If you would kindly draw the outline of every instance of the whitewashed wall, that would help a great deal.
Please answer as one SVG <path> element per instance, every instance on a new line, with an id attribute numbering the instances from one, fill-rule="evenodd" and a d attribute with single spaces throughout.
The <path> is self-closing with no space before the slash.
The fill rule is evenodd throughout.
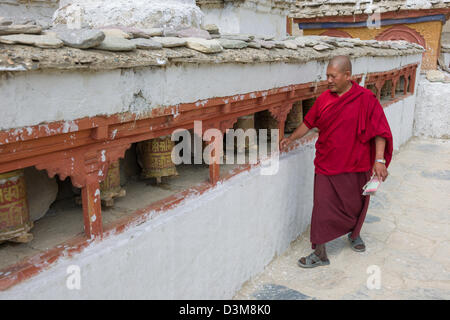
<path id="1" fill-rule="evenodd" d="M 71 259 L 62 259 L 48 270 L 0 294 L 0 299 L 91 299 L 95 298 L 180 299 L 230 299 L 244 282 L 260 272 L 276 255 L 280 254 L 309 226 L 312 208 L 314 143 L 312 142 L 282 156 L 277 175 L 262 176 L 259 168 L 239 175 L 200 196 L 188 197 L 182 205 L 123 233 L 92 244 L 85 250 Z M 213 96 L 224 96 L 325 79 L 326 63 L 311 62 L 301 65 L 279 63 L 239 66 L 231 65 L 168 67 L 162 77 L 162 70 L 149 68 L 141 70 L 111 71 L 99 73 L 84 73 L 42 72 L 21 74 L 4 81 L 0 87 L 0 95 L 19 109 L 18 113 L 12 107 L 2 111 L 9 122 L 14 121 L 14 125 L 25 125 L 51 119 L 73 119 L 102 112 L 114 113 L 131 109 L 137 112 L 162 104 L 168 105 L 183 102 L 191 102 Z M 385 109 L 397 148 L 411 136 L 415 97 L 410 97 Z M 407 57 L 363 58 L 353 60 L 354 74 L 389 70 L 421 60 L 421 55 Z M 71 265 L 79 266 L 81 271 L 81 290 L 67 290 L 67 267 Z M 144 97 L 142 101 L 133 100 L 133 93 L 140 91 Z M 7 121 L 1 120 L 2 127 L 9 126 Z M 235 81 L 246 77 L 246 82 Z M 119 90 L 126 86 L 128 90 Z"/>
<path id="2" fill-rule="evenodd" d="M 0 0 L 0 16 L 8 19 L 12 19 L 18 22 L 29 19 L 29 20 L 33 20 L 44 26 L 49 26 L 51 23 L 53 14 L 58 7 L 59 0 L 32 0 L 28 1 L 8 0 Z"/>
<path id="3" fill-rule="evenodd" d="M 434 82 L 430 82 L 425 77 L 421 77 L 419 82 L 415 115 L 414 132 L 414 136 L 422 136 L 436 138 L 450 138 L 450 104 L 449 100 L 450 94 L 450 83 Z"/>
<path id="4" fill-rule="evenodd" d="M 202 12 L 205 14 L 204 19 L 204 24 L 215 24 L 218 26 L 221 33 L 235 33 L 252 34 L 264 36 L 273 36 L 280 38 L 286 35 L 286 15 L 268 12 L 259 12 L 249 8 L 241 7 L 235 7 L 233 4 L 229 3 L 223 8 L 202 8 Z"/>
<path id="5" fill-rule="evenodd" d="M 70 121 L 84 117 L 91 117 L 102 114 L 107 115 L 128 111 L 138 113 L 142 113 L 157 107 L 193 102 L 204 99 L 252 92 L 326 79 L 327 62 L 312 61 L 304 64 L 269 63 L 251 64 L 191 65 L 146 68 L 93 72 L 82 71 L 76 72 L 49 71 L 17 73 L 7 78 L 0 78 L 0 96 L 2 100 L 1 107 L 0 130 L 30 126 L 39 123 L 66 120 L 68 130 L 77 130 Z M 392 70 L 411 63 L 419 62 L 420 54 L 410 56 L 382 57 L 364 57 L 352 60 L 354 74 Z"/>
<path id="6" fill-rule="evenodd" d="M 269 176 L 261 175 L 259 167 L 239 175 L 200 196 L 186 199 L 183 205 L 145 223 L 96 244 L 92 244 L 83 252 L 70 259 L 61 260 L 49 270 L 0 294 L 0 299 L 148 299 L 230 299 L 246 280 L 261 272 L 272 259 L 286 250 L 291 242 L 309 226 L 312 207 L 314 145 L 310 143 L 280 158 L 279 173 Z M 70 290 L 66 287 L 67 275 L 66 270 L 69 265 L 79 265 L 81 273 L 81 290 Z"/>

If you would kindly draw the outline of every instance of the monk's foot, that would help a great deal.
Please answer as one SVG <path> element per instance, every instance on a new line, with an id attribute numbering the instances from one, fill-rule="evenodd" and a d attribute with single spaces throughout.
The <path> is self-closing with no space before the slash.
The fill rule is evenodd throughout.
<path id="1" fill-rule="evenodd" d="M 366 249 L 365 245 L 363 241 L 359 235 L 356 239 L 352 239 L 351 236 L 351 232 L 348 236 L 352 250 L 356 251 L 357 252 L 364 252 Z"/>
<path id="2" fill-rule="evenodd" d="M 310 256 L 300 258 L 298 261 L 298 265 L 303 268 L 311 268 L 324 265 L 329 265 L 330 263 L 328 259 L 326 257 L 317 255 L 315 251 L 309 255 Z"/>

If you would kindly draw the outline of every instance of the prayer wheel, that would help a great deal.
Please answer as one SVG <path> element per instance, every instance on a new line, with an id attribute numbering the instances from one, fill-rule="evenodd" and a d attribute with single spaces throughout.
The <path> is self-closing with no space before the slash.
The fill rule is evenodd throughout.
<path id="1" fill-rule="evenodd" d="M 178 175 L 175 164 L 172 161 L 171 155 L 174 145 L 174 141 L 171 140 L 171 135 L 161 137 L 138 143 L 137 145 L 138 161 L 142 169 L 141 176 L 143 179 L 156 178 L 157 182 L 161 182 L 161 177 Z"/>
<path id="2" fill-rule="evenodd" d="M 257 130 L 262 129 L 267 129 L 267 138 L 270 142 L 271 136 L 271 129 L 278 129 L 278 121 L 274 118 L 273 118 L 269 110 L 265 110 L 260 112 L 255 113 L 255 127 Z"/>
<path id="3" fill-rule="evenodd" d="M 33 238 L 32 234 L 27 232 L 33 227 L 33 223 L 30 220 L 28 204 L 26 193 L 26 188 L 24 174 L 24 170 L 17 170 L 11 172 L 0 174 L 0 243 L 6 240 L 10 241 L 24 243 L 31 241 Z"/>
<path id="4" fill-rule="evenodd" d="M 252 113 L 252 115 L 248 115 L 244 116 L 238 118 L 236 123 L 235 123 L 233 128 L 234 130 L 241 129 L 245 132 L 249 129 L 255 129 L 255 117 Z M 237 152 L 244 152 L 250 148 L 256 147 L 256 144 L 257 136 L 255 136 L 255 140 L 251 146 L 250 143 L 250 139 L 245 138 L 245 143 L 242 147 L 241 145 L 236 145 L 236 148 Z"/>
<path id="5" fill-rule="evenodd" d="M 296 128 L 300 126 L 303 121 L 303 106 L 302 101 L 297 101 L 293 106 L 287 117 L 287 118 L 285 126 L 285 132 L 289 133 L 294 132 Z"/>
<path id="6" fill-rule="evenodd" d="M 100 188 L 102 204 L 108 207 L 114 205 L 114 198 L 120 197 L 124 197 L 126 194 L 126 190 L 121 187 L 120 180 L 120 166 L 119 159 L 110 165 L 108 171 L 107 175 L 104 181 L 100 183 Z"/>

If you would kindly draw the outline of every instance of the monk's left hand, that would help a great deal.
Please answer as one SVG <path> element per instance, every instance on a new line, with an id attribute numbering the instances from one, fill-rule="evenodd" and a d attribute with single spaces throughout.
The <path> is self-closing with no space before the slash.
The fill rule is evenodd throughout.
<path id="1" fill-rule="evenodd" d="M 384 182 L 386 179 L 388 175 L 388 172 L 386 167 L 385 164 L 377 162 L 374 165 L 373 170 L 374 174 L 378 177 L 379 180 Z"/>

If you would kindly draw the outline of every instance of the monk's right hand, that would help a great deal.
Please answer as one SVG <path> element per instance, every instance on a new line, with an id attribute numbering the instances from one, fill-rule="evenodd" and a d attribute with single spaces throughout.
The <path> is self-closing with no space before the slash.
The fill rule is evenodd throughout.
<path id="1" fill-rule="evenodd" d="M 288 138 L 283 138 L 280 142 L 280 150 L 284 150 L 286 148 L 292 143 L 292 140 Z"/>

